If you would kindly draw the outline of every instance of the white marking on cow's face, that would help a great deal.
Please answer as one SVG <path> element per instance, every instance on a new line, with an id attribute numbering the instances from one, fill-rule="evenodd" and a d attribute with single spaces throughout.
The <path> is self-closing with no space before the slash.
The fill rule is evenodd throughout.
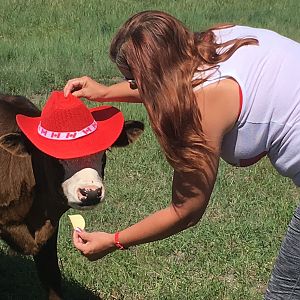
<path id="1" fill-rule="evenodd" d="M 90 209 L 102 201 L 103 201 L 105 192 L 104 187 L 101 176 L 102 170 L 102 160 L 104 152 L 80 158 L 60 161 L 64 167 L 65 175 L 65 179 L 62 184 L 62 188 L 64 193 L 67 198 L 69 206 L 78 209 Z"/>

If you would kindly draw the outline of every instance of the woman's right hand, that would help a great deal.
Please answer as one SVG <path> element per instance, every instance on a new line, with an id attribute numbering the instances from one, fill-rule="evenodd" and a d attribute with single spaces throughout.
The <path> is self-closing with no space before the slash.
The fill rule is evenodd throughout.
<path id="1" fill-rule="evenodd" d="M 74 96 L 78 97 L 82 97 L 85 98 L 89 100 L 96 100 L 98 101 L 105 97 L 108 87 L 99 83 L 87 76 L 82 76 L 84 77 L 76 78 L 72 79 L 68 81 L 64 88 L 64 94 L 66 98 L 71 92 Z"/>
<path id="2" fill-rule="evenodd" d="M 73 233 L 73 242 L 75 247 L 86 257 L 91 261 L 99 259 L 112 252 L 119 248 L 115 247 L 114 239 L 114 234 L 111 234 L 103 232 L 88 232 L 79 229 L 75 229 Z"/>

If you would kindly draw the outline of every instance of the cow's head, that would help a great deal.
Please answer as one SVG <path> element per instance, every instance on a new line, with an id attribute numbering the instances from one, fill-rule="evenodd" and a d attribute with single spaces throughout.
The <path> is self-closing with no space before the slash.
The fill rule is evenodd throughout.
<path id="1" fill-rule="evenodd" d="M 104 170 L 106 162 L 106 152 L 104 151 L 91 155 L 79 158 L 62 160 L 51 157 L 41 152 L 33 146 L 25 136 L 20 132 L 6 134 L 0 137 L 0 147 L 7 151 L 14 156 L 25 157 L 31 155 L 35 176 L 35 180 L 41 185 L 51 186 L 51 189 L 58 188 L 56 182 L 59 181 L 61 191 L 66 198 L 69 206 L 78 209 L 88 209 L 93 207 L 104 200 L 105 192 L 103 182 L 104 174 Z M 136 121 L 125 121 L 122 132 L 112 147 L 123 147 L 132 143 L 140 136 L 144 129 L 143 123 Z M 45 172 L 52 172 L 53 168 L 57 178 L 52 178 L 55 183 L 49 182 L 49 177 Z M 42 168 L 40 164 L 44 164 Z M 42 169 L 43 174 L 40 173 Z"/>
<path id="2" fill-rule="evenodd" d="M 101 152 L 91 155 L 79 158 L 64 160 L 60 160 L 60 162 L 63 166 L 65 171 L 65 176 L 62 185 L 65 196 L 67 197 L 69 206 L 79 209 L 86 209 L 94 206 L 103 201 L 105 194 L 105 190 L 103 182 L 104 176 L 104 171 L 106 163 L 106 151 L 101 151 Z M 111 147 L 123 147 L 132 143 L 140 136 L 143 131 L 144 127 L 143 123 L 136 121 L 126 121 L 119 137 Z"/>

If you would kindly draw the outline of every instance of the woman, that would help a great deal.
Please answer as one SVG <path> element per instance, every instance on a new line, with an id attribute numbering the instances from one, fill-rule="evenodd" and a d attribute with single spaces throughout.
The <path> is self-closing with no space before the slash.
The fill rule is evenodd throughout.
<path id="1" fill-rule="evenodd" d="M 166 13 L 155 11 L 145 11 L 132 16 L 119 30 L 111 44 L 110 55 L 127 81 L 107 87 L 87 77 L 72 79 L 66 85 L 64 91 L 67 96 L 71 91 L 75 96 L 84 97 L 93 101 L 111 101 L 140 102 L 145 105 L 154 131 L 168 161 L 174 169 L 172 192 L 172 202 L 169 207 L 156 212 L 128 228 L 114 234 L 99 232 L 74 232 L 73 240 L 76 247 L 91 260 L 97 259 L 119 248 L 123 249 L 131 246 L 162 239 L 179 232 L 197 223 L 201 218 L 206 208 L 216 179 L 219 157 L 236 166 L 245 166 L 253 164 L 265 155 L 269 157 L 273 165 L 282 175 L 290 177 L 296 185 L 300 185 L 300 142 L 298 121 L 300 117 L 300 81 L 295 74 L 300 68 L 300 44 L 268 30 L 239 26 L 218 26 L 201 33 L 192 33 L 179 21 Z M 270 280 L 265 299 L 300 299 L 300 222 L 300 208 L 298 208 L 291 222 Z"/>

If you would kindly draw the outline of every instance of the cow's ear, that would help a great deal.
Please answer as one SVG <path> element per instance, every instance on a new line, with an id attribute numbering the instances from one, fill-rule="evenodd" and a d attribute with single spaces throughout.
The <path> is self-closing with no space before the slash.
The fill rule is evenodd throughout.
<path id="1" fill-rule="evenodd" d="M 16 132 L 14 133 L 9 133 L 4 135 L 0 137 L 0 147 L 15 156 L 24 157 L 28 156 L 29 154 L 26 148 L 25 141 L 25 139 L 21 133 Z"/>
<path id="2" fill-rule="evenodd" d="M 112 146 L 113 147 L 123 147 L 128 145 L 136 141 L 143 132 L 144 130 L 144 125 L 142 122 L 138 121 L 126 121 L 125 120 L 123 129 L 120 135 L 116 141 Z"/>

